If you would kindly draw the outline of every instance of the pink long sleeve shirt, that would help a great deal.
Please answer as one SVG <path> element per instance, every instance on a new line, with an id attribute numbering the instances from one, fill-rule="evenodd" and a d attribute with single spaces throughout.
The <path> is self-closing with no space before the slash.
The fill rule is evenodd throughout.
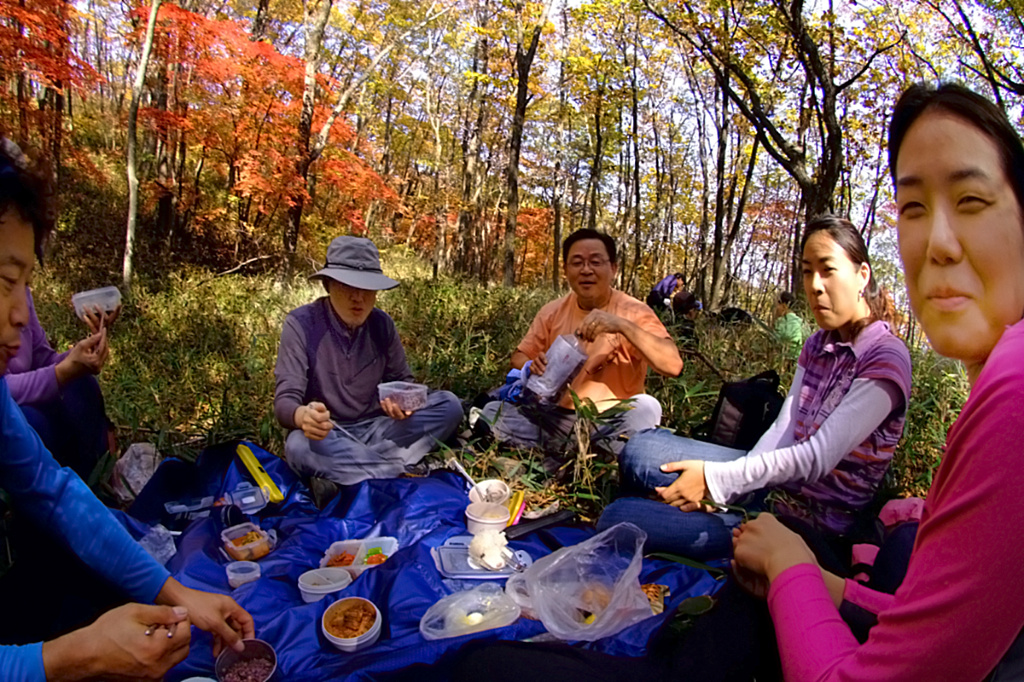
<path id="1" fill-rule="evenodd" d="M 999 664 L 1024 627 L 1024 544 L 1019 539 L 1024 523 L 1024 321 L 1009 328 L 993 350 L 960 415 L 948 433 L 944 458 L 931 486 L 905 580 L 894 596 L 878 594 L 849 581 L 843 598 L 878 614 L 878 622 L 863 645 L 859 645 L 833 604 L 818 569 L 808 564 L 794 566 L 780 574 L 770 587 L 769 599 L 786 680 L 790 682 L 816 681 L 887 682 L 895 680 L 968 681 L 985 679 Z"/>

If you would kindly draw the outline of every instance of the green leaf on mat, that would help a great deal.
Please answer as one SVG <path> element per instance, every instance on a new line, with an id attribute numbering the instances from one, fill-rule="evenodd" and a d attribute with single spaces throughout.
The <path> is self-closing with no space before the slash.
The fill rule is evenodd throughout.
<path id="1" fill-rule="evenodd" d="M 706 571 L 712 575 L 716 580 L 721 580 L 726 577 L 726 573 L 723 569 L 717 568 L 689 558 L 680 555 L 664 552 L 658 552 L 646 555 L 651 558 L 659 558 L 678 563 L 702 570 Z"/>

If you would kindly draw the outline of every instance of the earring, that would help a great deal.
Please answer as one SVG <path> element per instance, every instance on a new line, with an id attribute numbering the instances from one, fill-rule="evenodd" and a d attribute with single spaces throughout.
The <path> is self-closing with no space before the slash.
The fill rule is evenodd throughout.
<path id="1" fill-rule="evenodd" d="M 864 298 L 864 291 L 863 289 L 858 292 L 858 300 L 860 300 Z"/>

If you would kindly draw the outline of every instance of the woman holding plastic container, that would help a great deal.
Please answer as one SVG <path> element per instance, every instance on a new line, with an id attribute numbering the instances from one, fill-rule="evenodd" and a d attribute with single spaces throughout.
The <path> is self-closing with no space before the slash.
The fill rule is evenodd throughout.
<path id="1" fill-rule="evenodd" d="M 0 578 L 0 601 L 4 612 L 0 624 L 0 679 L 13 682 L 48 680 L 158 678 L 188 654 L 192 624 L 215 635 L 214 651 L 226 644 L 241 648 L 240 637 L 254 637 L 253 618 L 229 597 L 191 589 L 178 582 L 138 544 L 74 473 L 57 465 L 10 396 L 6 381 L 0 381 L 0 486 L 8 495 L 16 523 L 30 520 L 40 529 L 36 541 L 46 546 L 45 560 L 37 564 L 17 552 L 13 564 Z M 30 322 L 27 289 L 35 258 L 52 221 L 44 198 L 47 194 L 16 146 L 0 137 L 0 373 L 20 348 L 23 328 Z M 93 590 L 99 591 L 101 584 L 118 587 L 126 597 L 142 602 L 122 605 L 37 637 L 36 626 L 55 626 L 57 611 L 94 595 L 72 590 L 88 573 Z"/>
<path id="2" fill-rule="evenodd" d="M 705 512 L 704 501 L 764 509 L 766 495 L 771 492 L 771 506 L 807 537 L 814 537 L 819 550 L 830 557 L 830 565 L 838 570 L 849 563 L 849 536 L 856 528 L 859 513 L 869 505 L 887 469 L 902 433 L 911 384 L 911 365 L 908 351 L 883 319 L 885 298 L 875 282 L 863 238 L 850 222 L 827 214 L 808 223 L 802 243 L 803 280 L 807 300 L 821 329 L 804 344 L 792 386 L 776 421 L 749 452 L 676 436 L 665 430 L 648 430 L 631 438 L 619 460 L 626 495 L 609 505 L 598 522 L 599 530 L 627 520 L 648 532 L 647 549 L 673 552 L 704 560 L 728 556 L 731 550 L 731 531 L 742 519 L 738 513 Z"/>
<path id="3" fill-rule="evenodd" d="M 109 356 L 107 330 L 119 314 L 120 306 L 110 313 L 88 308 L 83 311 L 83 318 L 92 333 L 64 353 L 57 353 L 49 344 L 36 314 L 31 292 L 26 288 L 29 318 L 21 333 L 21 344 L 16 354 L 10 359 L 5 377 L 13 399 L 21 408 L 30 424 L 59 463 L 72 469 L 84 479 L 88 479 L 100 456 L 109 449 L 108 436 L 110 425 L 105 413 L 103 396 L 97 378 Z"/>

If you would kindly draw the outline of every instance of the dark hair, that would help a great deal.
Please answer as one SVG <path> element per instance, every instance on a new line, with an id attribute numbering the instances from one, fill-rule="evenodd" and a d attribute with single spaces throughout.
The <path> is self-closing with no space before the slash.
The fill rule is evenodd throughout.
<path id="1" fill-rule="evenodd" d="M 54 211 L 50 200 L 52 196 L 45 174 L 35 172 L 28 167 L 28 162 L 16 145 L 6 138 L 0 138 L 0 217 L 10 210 L 16 210 L 21 219 L 31 224 L 33 230 L 35 255 L 42 264 L 43 258 L 43 247 L 54 223 Z"/>
<path id="2" fill-rule="evenodd" d="M 615 242 L 613 238 L 607 234 L 599 231 L 588 228 L 581 228 L 572 233 L 563 241 L 562 248 L 562 255 L 563 263 L 567 262 L 569 251 L 572 245 L 579 241 L 584 240 L 593 239 L 600 240 L 604 245 L 608 254 L 610 262 L 614 265 L 617 263 L 617 250 Z"/>
<path id="3" fill-rule="evenodd" d="M 680 315 L 685 315 L 693 310 L 700 310 L 702 306 L 700 302 L 693 293 L 684 290 L 675 294 L 672 299 L 672 308 L 675 314 Z"/>
<path id="4" fill-rule="evenodd" d="M 674 274 L 674 278 L 681 283 L 685 284 L 685 275 L 681 272 L 677 272 L 675 273 Z"/>
<path id="5" fill-rule="evenodd" d="M 954 116 L 971 125 L 987 136 L 994 144 L 999 154 L 1004 172 L 1014 191 L 1020 210 L 1024 213 L 1024 147 L 1017 132 L 1002 110 L 987 98 L 957 83 L 944 83 L 937 87 L 919 82 L 905 90 L 896 103 L 889 125 L 888 136 L 888 150 L 889 166 L 892 182 L 896 182 L 897 161 L 904 138 L 915 121 L 930 110 L 939 110 Z"/>
<path id="6" fill-rule="evenodd" d="M 783 291 L 778 298 L 778 302 L 784 304 L 791 307 L 796 300 L 794 294 L 788 291 Z"/>
<path id="7" fill-rule="evenodd" d="M 859 231 L 850 221 L 831 214 L 823 214 L 812 219 L 806 227 L 801 243 L 801 252 L 803 251 L 810 237 L 819 232 L 824 232 L 843 249 L 849 259 L 857 266 L 866 263 L 869 267 L 869 280 L 864 292 L 871 314 L 865 321 L 854 328 L 852 336 L 856 337 L 860 330 L 875 320 L 893 321 L 893 313 L 888 294 L 877 284 L 867 251 L 867 247 Z"/>

